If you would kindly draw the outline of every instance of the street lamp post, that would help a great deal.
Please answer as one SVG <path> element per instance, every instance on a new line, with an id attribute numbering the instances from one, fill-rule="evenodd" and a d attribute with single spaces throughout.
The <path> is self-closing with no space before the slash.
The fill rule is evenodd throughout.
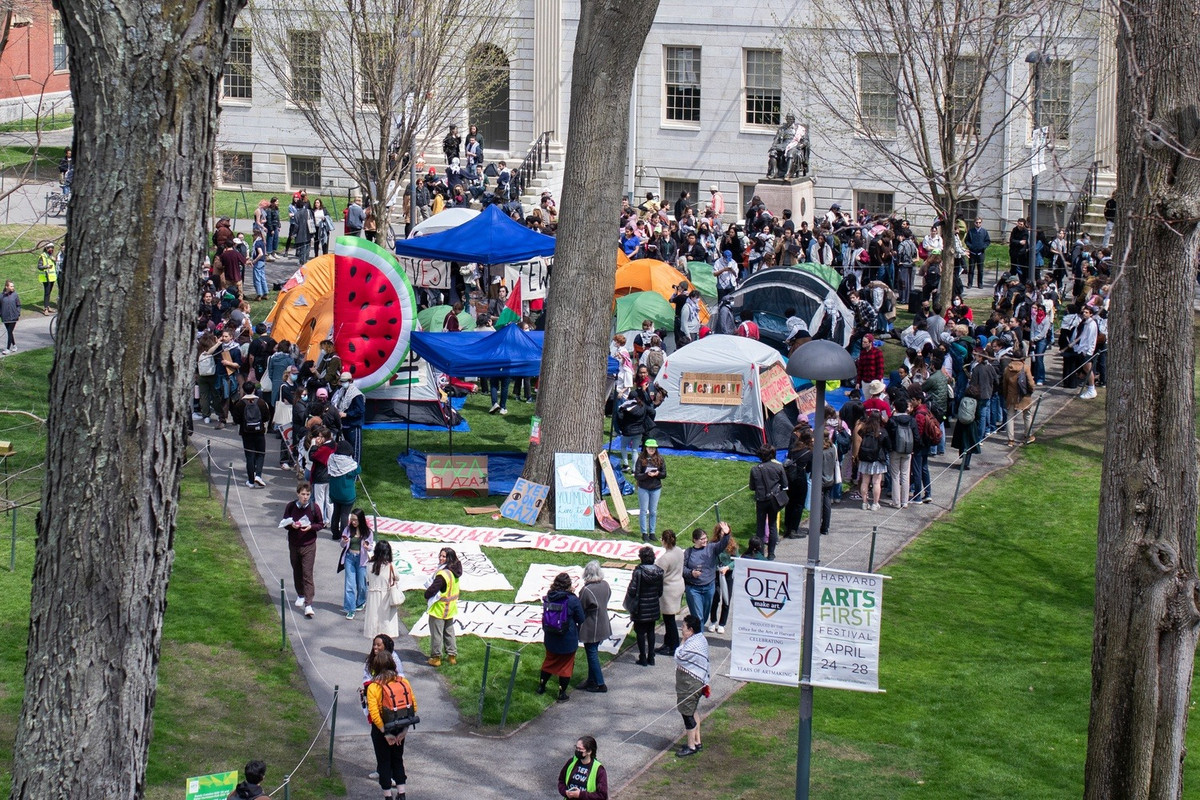
<path id="1" fill-rule="evenodd" d="M 821 530 L 823 511 L 823 484 L 825 445 L 825 385 L 827 381 L 851 379 L 857 374 L 855 362 L 845 349 L 828 340 L 813 340 L 799 347 L 788 361 L 787 370 L 789 375 L 810 380 L 815 384 L 817 394 L 814 418 L 814 448 L 810 484 L 810 519 L 804 591 L 804 626 L 802 646 L 801 685 L 798 731 L 798 747 L 796 769 L 796 800 L 809 800 L 812 739 L 813 688 L 810 684 L 815 601 L 814 584 L 816 567 L 819 563 Z"/>
<path id="2" fill-rule="evenodd" d="M 1033 111 L 1032 116 L 1033 138 L 1033 155 L 1031 167 L 1030 220 L 1029 273 L 1032 277 L 1036 286 L 1039 277 L 1037 267 L 1038 223 L 1038 204 L 1039 160 L 1045 147 L 1045 142 L 1040 133 L 1040 65 L 1046 59 L 1039 51 L 1035 50 L 1026 55 L 1025 61 L 1032 66 Z"/>

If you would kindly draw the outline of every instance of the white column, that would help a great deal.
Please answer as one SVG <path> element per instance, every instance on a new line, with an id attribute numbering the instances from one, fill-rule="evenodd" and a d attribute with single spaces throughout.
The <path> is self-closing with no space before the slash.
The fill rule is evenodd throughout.
<path id="1" fill-rule="evenodd" d="M 553 140 L 560 141 L 564 133 L 561 116 L 561 82 L 562 78 L 561 23 L 562 13 L 561 0 L 534 0 L 533 115 L 533 134 L 535 138 L 545 131 L 554 131 Z"/>
<path id="2" fill-rule="evenodd" d="M 1095 160 L 1100 162 L 1104 171 L 1116 171 L 1116 85 L 1117 81 L 1116 68 L 1116 22 L 1106 15 L 1106 21 L 1111 24 L 1103 26 L 1099 35 L 1097 60 L 1098 60 L 1096 95 L 1095 142 Z"/>

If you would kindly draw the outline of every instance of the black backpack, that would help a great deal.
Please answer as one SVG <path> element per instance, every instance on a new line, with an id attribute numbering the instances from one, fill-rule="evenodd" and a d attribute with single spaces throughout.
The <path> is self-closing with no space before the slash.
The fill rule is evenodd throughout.
<path id="1" fill-rule="evenodd" d="M 261 432 L 265 430 L 264 418 L 256 396 L 247 396 L 243 401 L 243 426 L 246 431 L 251 432 Z"/>
<path id="2" fill-rule="evenodd" d="M 894 451 L 902 455 L 914 453 L 914 439 L 913 428 L 911 418 L 907 420 L 903 421 L 895 418 L 894 431 L 894 440 L 892 446 Z"/>
<path id="3" fill-rule="evenodd" d="M 881 455 L 880 438 L 875 435 L 863 435 L 861 439 L 858 454 L 859 462 L 864 463 L 877 462 L 881 460 Z"/>

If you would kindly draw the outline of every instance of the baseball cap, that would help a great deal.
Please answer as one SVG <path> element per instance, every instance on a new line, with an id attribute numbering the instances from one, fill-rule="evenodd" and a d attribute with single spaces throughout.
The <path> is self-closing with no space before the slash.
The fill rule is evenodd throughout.
<path id="1" fill-rule="evenodd" d="M 341 383 L 345 383 L 350 382 L 354 379 L 351 373 L 347 371 L 344 371 L 340 373 L 339 379 Z"/>
<path id="2" fill-rule="evenodd" d="M 324 399 L 328 398 L 328 390 L 323 387 L 317 389 L 316 396 L 320 399 Z"/>
<path id="3" fill-rule="evenodd" d="M 722 255 L 726 258 L 732 258 L 732 252 L 729 250 L 724 250 Z"/>
<path id="4" fill-rule="evenodd" d="M 657 448 L 659 443 L 654 439 L 648 439 L 644 441 L 644 446 L 648 448 Z"/>

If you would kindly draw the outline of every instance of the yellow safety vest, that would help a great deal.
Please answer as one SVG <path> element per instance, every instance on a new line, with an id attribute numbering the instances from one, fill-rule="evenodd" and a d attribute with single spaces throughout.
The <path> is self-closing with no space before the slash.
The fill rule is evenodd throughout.
<path id="1" fill-rule="evenodd" d="M 40 283 L 56 283 L 56 264 L 54 258 L 49 256 L 44 252 L 39 255 L 38 266 L 38 278 Z"/>
<path id="2" fill-rule="evenodd" d="M 442 619 L 453 619 L 457 614 L 457 601 L 459 597 L 459 580 L 450 569 L 442 569 L 438 574 L 442 576 L 446 586 L 436 602 L 429 609 L 429 616 Z"/>

